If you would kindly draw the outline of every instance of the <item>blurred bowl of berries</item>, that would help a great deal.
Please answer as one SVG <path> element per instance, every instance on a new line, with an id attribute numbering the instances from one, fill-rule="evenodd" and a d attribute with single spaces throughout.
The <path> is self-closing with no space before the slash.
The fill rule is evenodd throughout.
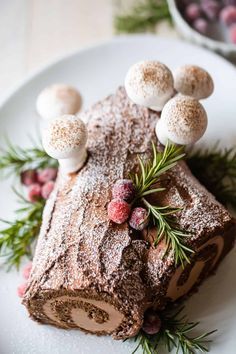
<path id="1" fill-rule="evenodd" d="M 219 53 L 232 60 L 236 60 L 236 0 L 168 0 L 169 8 L 174 22 L 178 30 L 184 38 Z"/>

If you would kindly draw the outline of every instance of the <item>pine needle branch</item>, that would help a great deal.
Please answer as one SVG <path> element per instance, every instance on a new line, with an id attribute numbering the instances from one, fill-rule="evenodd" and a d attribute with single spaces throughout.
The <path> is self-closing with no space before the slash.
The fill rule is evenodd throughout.
<path id="1" fill-rule="evenodd" d="M 7 140 L 7 145 L 5 149 L 0 149 L 0 172 L 4 178 L 14 174 L 18 176 L 22 173 L 21 172 L 27 169 L 42 169 L 46 167 L 57 167 L 57 161 L 48 156 L 40 145 L 29 148 L 22 148 L 18 146 L 13 146 L 9 140 Z"/>
<path id="2" fill-rule="evenodd" d="M 200 322 L 191 322 L 184 316 L 180 316 L 183 310 L 183 307 L 176 310 L 166 310 L 161 313 L 160 316 L 162 324 L 160 331 L 154 335 L 148 335 L 142 329 L 134 340 L 138 342 L 137 346 L 132 354 L 137 352 L 140 348 L 144 354 L 159 354 L 163 353 L 160 347 L 164 345 L 167 351 L 169 352 L 175 349 L 175 353 L 178 354 L 182 352 L 182 354 L 186 354 L 205 353 L 209 351 L 207 345 L 212 342 L 209 338 L 216 330 L 200 334 L 194 335 L 193 333 L 196 329 Z"/>
<path id="3" fill-rule="evenodd" d="M 187 162 L 192 172 L 196 177 L 222 204 L 236 208 L 236 148 L 228 148 L 220 149 L 217 143 L 216 145 L 211 148 L 202 148 L 195 151 L 187 157 Z"/>
<path id="4" fill-rule="evenodd" d="M 43 209 L 46 201 L 42 199 L 34 203 L 28 201 L 18 193 L 16 194 L 20 197 L 20 201 L 23 206 L 16 211 L 17 216 L 16 220 L 12 222 L 4 220 L 0 220 L 2 223 L 6 224 L 6 228 L 1 230 L 0 231 L 0 256 L 3 257 L 5 263 L 9 269 L 13 267 L 19 268 L 22 258 L 26 256 L 31 258 L 32 254 L 32 244 L 35 240 L 39 233 L 42 217 Z"/>
<path id="5" fill-rule="evenodd" d="M 169 12 L 168 5 L 166 0 L 144 0 L 137 4 L 132 8 L 130 13 L 126 15 L 116 16 L 114 21 L 114 25 L 117 32 L 121 33 L 125 33 L 140 32 L 149 29 L 153 29 L 156 24 L 163 20 L 167 20 L 171 21 L 171 17 Z"/>
<path id="6" fill-rule="evenodd" d="M 190 254 L 195 252 L 192 249 L 186 246 L 185 242 L 187 237 L 190 237 L 190 235 L 176 227 L 174 220 L 172 216 L 181 210 L 177 208 L 172 208 L 168 206 L 164 207 L 165 208 L 151 205 L 144 197 L 142 200 L 153 220 L 153 224 L 157 227 L 157 234 L 156 238 L 154 242 L 154 247 L 163 239 L 165 242 L 166 247 L 165 252 L 163 256 L 170 251 L 173 253 L 175 261 L 175 265 L 181 264 L 183 268 L 186 263 L 190 263 L 189 253 Z"/>
<path id="7" fill-rule="evenodd" d="M 136 200 L 143 197 L 147 191 L 150 193 L 154 193 L 157 191 L 152 187 L 160 181 L 160 177 L 165 173 L 174 167 L 177 163 L 179 161 L 184 158 L 185 154 L 182 147 L 178 147 L 175 145 L 167 143 L 163 152 L 158 152 L 153 142 L 152 143 L 153 156 L 152 159 L 146 162 L 139 158 L 140 168 L 140 172 L 131 177 L 133 180 L 136 190 Z"/>
<path id="8" fill-rule="evenodd" d="M 160 181 L 160 177 L 169 170 L 176 166 L 177 162 L 181 160 L 185 155 L 183 152 L 183 148 L 169 143 L 165 147 L 164 151 L 158 152 L 154 144 L 152 143 L 153 156 L 152 159 L 146 162 L 145 162 L 139 157 L 140 171 L 131 177 L 135 186 L 136 191 L 136 195 L 134 203 L 141 200 L 147 209 L 152 218 L 153 223 L 156 227 L 157 231 L 157 236 L 153 246 L 156 246 L 161 240 L 165 240 L 166 248 L 164 255 L 170 251 L 173 253 L 176 265 L 180 263 L 184 267 L 185 262 L 190 263 L 190 259 L 188 253 L 193 253 L 194 251 L 185 245 L 186 238 L 191 236 L 178 228 L 175 224 L 173 216 L 181 209 L 177 208 L 173 208 L 170 206 L 162 206 L 152 205 L 145 197 L 153 193 L 157 193 L 165 190 L 165 188 L 154 188 Z"/>

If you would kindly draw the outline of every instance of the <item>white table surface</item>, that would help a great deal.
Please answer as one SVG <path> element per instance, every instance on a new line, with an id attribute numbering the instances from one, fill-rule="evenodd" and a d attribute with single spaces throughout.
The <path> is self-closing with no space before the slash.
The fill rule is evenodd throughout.
<path id="1" fill-rule="evenodd" d="M 19 84 L 28 74 L 66 54 L 89 45 L 110 39 L 114 35 L 113 20 L 114 14 L 121 10 L 122 5 L 127 7 L 127 3 L 134 3 L 136 0 L 22 0 L 0 0 L 0 99 L 5 96 L 7 92 Z M 157 34 L 173 37 L 177 36 L 174 29 L 164 23 L 158 26 Z"/>

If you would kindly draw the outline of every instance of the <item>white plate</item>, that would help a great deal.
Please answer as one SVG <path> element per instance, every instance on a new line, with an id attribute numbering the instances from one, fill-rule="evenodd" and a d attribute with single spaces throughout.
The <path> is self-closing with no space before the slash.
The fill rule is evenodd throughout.
<path id="1" fill-rule="evenodd" d="M 209 144 L 220 138 L 223 145 L 232 145 L 236 136 L 236 107 L 235 103 L 236 85 L 236 71 L 233 66 L 221 58 L 207 51 L 179 41 L 172 41 L 152 36 L 137 36 L 133 37 L 121 37 L 110 42 L 76 53 L 53 64 L 30 78 L 3 103 L 0 109 L 0 140 L 2 144 L 4 133 L 8 134 L 13 142 L 22 145 L 28 145 L 27 133 L 35 134 L 35 128 L 38 118 L 35 112 L 35 100 L 40 90 L 49 84 L 57 82 L 64 82 L 74 85 L 82 92 L 85 107 L 115 90 L 118 85 L 122 84 L 127 70 L 132 63 L 142 59 L 157 59 L 165 63 L 172 68 L 185 63 L 195 63 L 204 67 L 211 73 L 214 78 L 216 88 L 213 96 L 208 100 L 204 104 L 209 114 L 209 129 L 203 140 Z M 71 331 L 59 330 L 49 326 L 43 326 L 31 321 L 16 294 L 16 286 L 23 280 L 17 272 L 6 273 L 0 270 L 0 354 L 89 354 L 95 353 L 124 354 L 131 353 L 135 345 L 131 342 L 116 342 L 109 338 L 87 335 L 75 330 Z M 236 302 L 235 298 L 236 288 L 236 279 L 235 274 L 236 262 L 235 251 L 232 251 L 219 269 L 216 276 L 210 278 L 201 288 L 199 293 L 194 295 L 187 303 L 186 310 L 192 320 L 202 320 L 201 330 L 218 328 L 218 332 L 211 347 L 211 354 L 236 354 Z M 0 216 L 7 219 L 13 217 L 13 210 L 16 206 L 10 187 L 10 181 L 0 183 L 1 198 L 0 205 Z"/>

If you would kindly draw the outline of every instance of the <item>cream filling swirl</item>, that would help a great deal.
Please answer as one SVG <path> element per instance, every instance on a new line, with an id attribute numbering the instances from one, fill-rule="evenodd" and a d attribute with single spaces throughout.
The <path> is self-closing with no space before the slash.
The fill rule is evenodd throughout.
<path id="1" fill-rule="evenodd" d="M 125 316 L 121 313 L 111 304 L 101 300 L 90 299 L 79 297 L 61 296 L 56 298 L 45 301 L 47 302 L 43 305 L 43 309 L 46 316 L 56 324 L 61 325 L 68 328 L 72 327 L 69 322 L 68 324 L 62 323 L 59 315 L 56 311 L 53 305 L 56 302 L 63 302 L 74 301 L 81 302 L 85 304 L 92 305 L 98 310 L 104 311 L 107 315 L 107 320 L 102 323 L 96 322 L 93 318 L 89 317 L 89 314 L 83 308 L 79 307 L 72 307 L 70 315 L 70 319 L 76 326 L 88 331 L 93 332 L 98 332 L 103 331 L 109 333 L 113 332 L 122 322 Z"/>
<path id="2" fill-rule="evenodd" d="M 197 281 L 202 272 L 206 262 L 210 257 L 206 260 L 202 260 L 196 261 L 191 271 L 187 280 L 183 285 L 179 286 L 178 282 L 183 271 L 183 269 L 181 266 L 177 268 L 169 283 L 166 295 L 169 298 L 173 301 L 188 293 Z M 211 263 L 210 269 L 212 269 L 215 265 L 219 259 L 219 258 L 222 253 L 224 245 L 224 239 L 220 236 L 216 236 L 211 239 L 198 249 L 197 252 L 202 251 L 206 247 L 210 245 L 217 245 L 217 252 Z"/>

